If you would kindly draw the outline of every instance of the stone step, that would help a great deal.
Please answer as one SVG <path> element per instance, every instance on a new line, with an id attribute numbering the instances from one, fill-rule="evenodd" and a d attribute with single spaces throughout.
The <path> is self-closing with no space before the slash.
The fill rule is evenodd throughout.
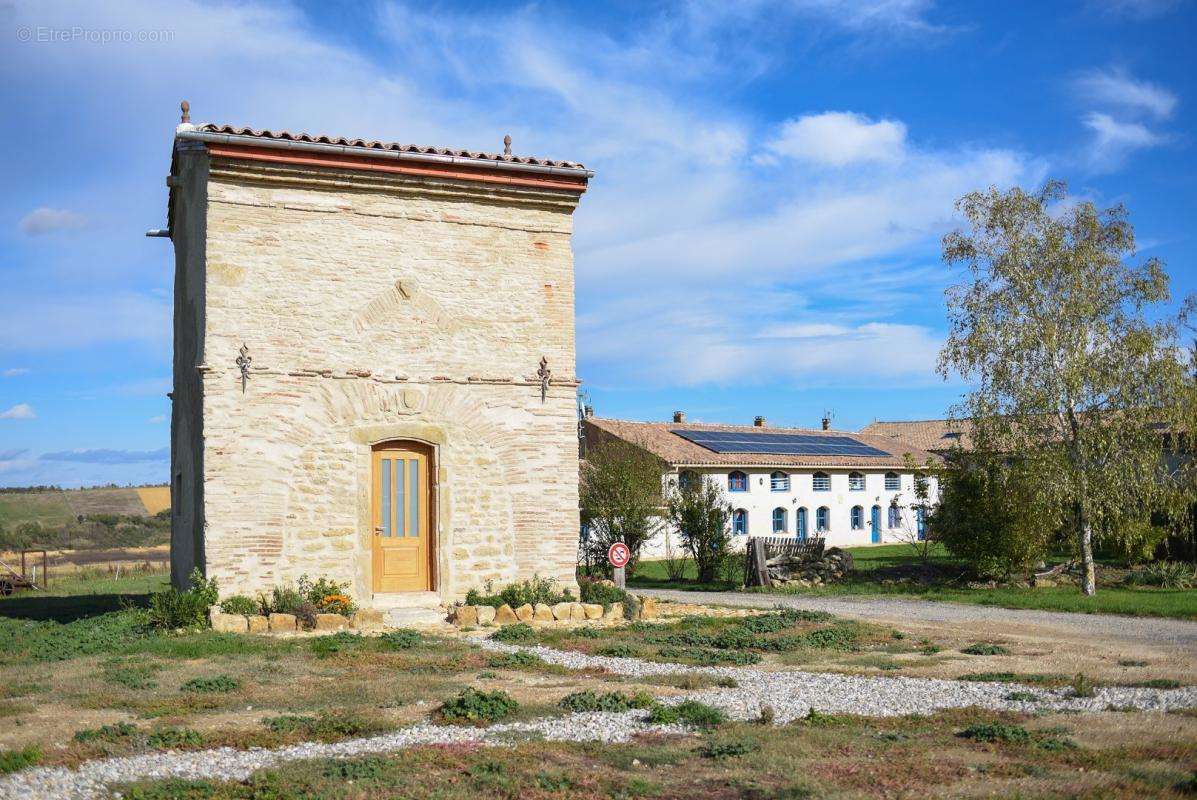
<path id="1" fill-rule="evenodd" d="M 446 624 L 446 612 L 438 605 L 434 607 L 395 607 L 383 609 L 385 625 L 396 628 L 432 626 Z"/>

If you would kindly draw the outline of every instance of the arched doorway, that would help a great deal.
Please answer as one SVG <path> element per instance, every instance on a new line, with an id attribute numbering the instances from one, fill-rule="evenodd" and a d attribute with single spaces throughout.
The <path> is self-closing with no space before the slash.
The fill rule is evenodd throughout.
<path id="1" fill-rule="evenodd" d="M 874 505 L 871 510 L 871 543 L 881 543 L 881 509 L 879 505 Z"/>
<path id="2" fill-rule="evenodd" d="M 371 503 L 372 513 L 372 580 L 374 593 L 428 591 L 433 588 L 434 541 L 433 536 L 433 452 L 430 446 L 412 441 L 392 441 L 373 446 Z"/>

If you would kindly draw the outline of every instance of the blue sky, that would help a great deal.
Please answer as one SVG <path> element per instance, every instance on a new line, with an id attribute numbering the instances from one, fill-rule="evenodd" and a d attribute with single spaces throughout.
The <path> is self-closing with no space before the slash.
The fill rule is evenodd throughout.
<path id="1" fill-rule="evenodd" d="M 1067 0 L 1027 3 L 842 0 L 620 3 L 217 3 L 117 0 L 101 3 L 0 2 L 0 106 L 7 140 L 0 156 L 0 485 L 154 482 L 167 479 L 172 259 L 170 241 L 142 236 L 164 222 L 171 139 L 181 98 L 191 101 L 194 120 L 494 150 L 510 132 L 517 152 L 583 161 L 598 172 L 575 217 L 579 371 L 599 415 L 661 420 L 677 408 L 700 420 L 744 422 L 761 413 L 775 423 L 811 426 L 830 408 L 838 428 L 854 429 L 872 420 L 938 417 L 967 388 L 933 373 L 945 330 L 942 290 L 952 278 L 939 261 L 939 239 L 954 226 L 955 198 L 988 185 L 1036 187 L 1048 176 L 1066 179 L 1074 196 L 1131 208 L 1142 253 L 1165 259 L 1178 296 L 1196 290 L 1197 155 L 1194 146 L 1197 4 L 1175 0 Z"/>

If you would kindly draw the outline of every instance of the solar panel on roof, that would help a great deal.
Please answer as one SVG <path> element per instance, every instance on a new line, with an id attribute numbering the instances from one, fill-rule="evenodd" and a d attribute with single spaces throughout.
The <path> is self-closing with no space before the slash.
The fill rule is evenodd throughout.
<path id="1" fill-rule="evenodd" d="M 807 434 L 789 434 L 677 429 L 672 432 L 715 453 L 740 453 L 794 455 L 818 455 L 880 457 L 890 456 L 887 452 L 846 436 L 823 436 Z"/>

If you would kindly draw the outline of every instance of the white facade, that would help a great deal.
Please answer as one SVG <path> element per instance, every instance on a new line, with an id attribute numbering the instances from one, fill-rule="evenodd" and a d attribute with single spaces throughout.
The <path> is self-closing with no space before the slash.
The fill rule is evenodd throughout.
<path id="1" fill-rule="evenodd" d="M 735 545 L 741 547 L 748 536 L 799 536 L 799 519 L 805 514 L 807 538 L 823 537 L 828 547 L 899 543 L 916 540 L 919 534 L 919 499 L 916 493 L 914 472 L 900 469 L 810 468 L 768 468 L 754 466 L 738 468 L 681 468 L 665 475 L 667 490 L 673 490 L 684 473 L 702 476 L 720 486 L 733 510 L 746 515 L 746 530 L 734 536 Z M 641 557 L 650 559 L 682 553 L 676 531 L 663 524 L 662 532 L 643 547 Z M 938 486 L 934 477 L 927 477 L 927 496 L 925 503 L 928 509 L 938 503 Z M 739 472 L 747 477 L 745 491 L 735 491 L 730 476 Z M 828 478 L 830 489 L 815 490 L 815 475 Z M 774 530 L 774 511 L 782 509 L 783 530 Z M 820 509 L 826 509 L 826 530 L 819 529 Z M 858 528 L 853 525 L 853 508 L 859 508 Z M 887 488 L 887 474 L 891 485 L 896 477 L 898 489 Z M 874 506 L 877 510 L 877 530 L 873 525 Z M 864 488 L 851 488 L 856 483 L 862 479 Z"/>

